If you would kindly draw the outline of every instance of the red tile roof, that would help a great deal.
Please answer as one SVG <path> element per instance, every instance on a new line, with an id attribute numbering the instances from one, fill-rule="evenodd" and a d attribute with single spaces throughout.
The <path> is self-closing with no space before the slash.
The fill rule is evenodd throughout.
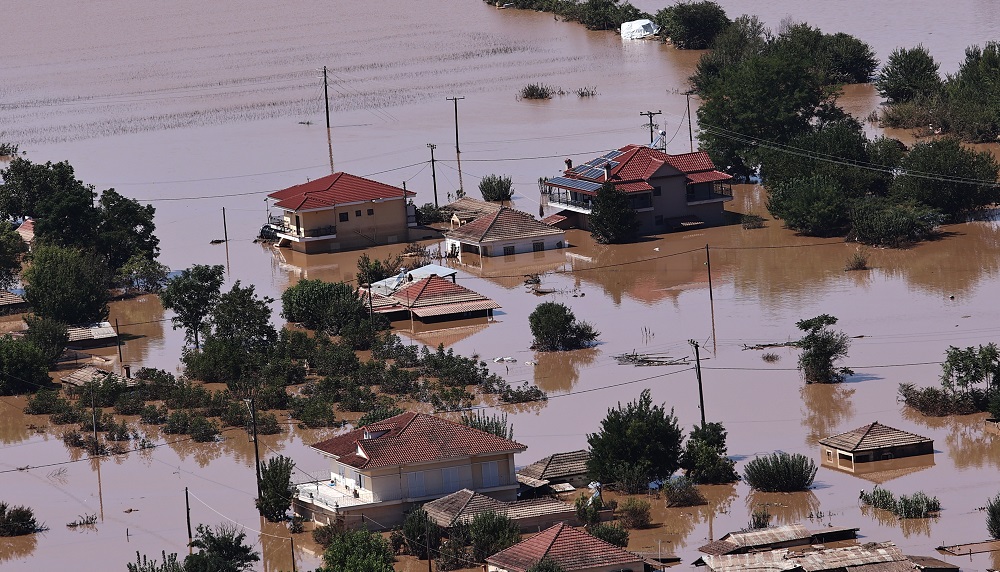
<path id="1" fill-rule="evenodd" d="M 503 207 L 496 212 L 487 214 L 453 230 L 444 232 L 446 237 L 467 242 L 482 243 L 559 235 L 563 235 L 564 231 L 536 219 L 526 213 L 506 207 Z"/>
<path id="2" fill-rule="evenodd" d="M 556 562 L 567 572 L 609 566 L 631 566 L 639 570 L 643 569 L 643 559 L 639 556 L 560 522 L 536 535 L 487 558 L 487 563 L 510 572 L 524 572 L 534 564 L 546 557 Z"/>
<path id="3" fill-rule="evenodd" d="M 628 145 L 618 150 L 621 154 L 611 159 L 616 165 L 610 169 L 611 180 L 619 190 L 628 193 L 649 191 L 653 188 L 647 183 L 662 166 L 667 165 L 685 175 L 688 183 L 698 183 L 728 180 L 733 178 L 727 174 L 715 170 L 715 166 L 706 152 L 702 151 L 677 155 L 670 155 L 659 150 L 640 145 Z M 603 170 L 599 177 L 585 177 L 572 170 L 567 170 L 563 175 L 568 178 L 581 179 L 600 183 L 607 182 Z"/>
<path id="4" fill-rule="evenodd" d="M 309 182 L 271 193 L 267 197 L 278 200 L 274 206 L 294 211 L 299 211 L 328 208 L 340 204 L 362 202 L 383 199 L 402 199 L 404 194 L 408 197 L 415 196 L 416 193 L 375 181 L 342 172 L 338 172 Z"/>
<path id="5" fill-rule="evenodd" d="M 432 275 L 413 283 L 399 290 L 392 294 L 392 299 L 405 308 L 410 308 L 417 316 L 424 317 L 498 308 L 502 307 L 498 303 L 480 294 L 437 275 Z"/>
<path id="6" fill-rule="evenodd" d="M 711 171 L 706 171 L 688 174 L 686 177 L 688 183 L 700 183 L 709 182 L 724 181 L 732 179 L 732 175 L 713 170 Z"/>
<path id="7" fill-rule="evenodd" d="M 333 456 L 340 462 L 361 469 L 369 469 L 435 461 L 479 455 L 522 452 L 527 449 L 524 445 L 489 433 L 427 414 L 408 412 L 312 445 L 315 449 Z M 377 433 L 382 431 L 387 431 L 381 435 Z"/>

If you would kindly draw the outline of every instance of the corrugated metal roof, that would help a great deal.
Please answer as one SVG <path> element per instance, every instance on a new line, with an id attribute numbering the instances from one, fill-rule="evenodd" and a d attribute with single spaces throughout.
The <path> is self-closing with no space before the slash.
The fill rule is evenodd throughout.
<path id="1" fill-rule="evenodd" d="M 767 570 L 780 571 L 800 568 L 805 572 L 822 572 L 841 568 L 862 566 L 870 564 L 905 561 L 907 559 L 893 543 L 887 542 L 811 551 L 799 552 L 783 549 L 742 554 L 708 555 L 701 558 L 713 572 L 737 572 L 749 570 Z"/>
<path id="2" fill-rule="evenodd" d="M 87 365 L 62 378 L 61 381 L 67 384 L 79 387 L 96 380 L 102 380 L 110 376 L 111 379 L 119 383 L 123 383 L 129 386 L 133 386 L 137 384 L 136 379 L 129 379 L 114 373 L 103 370 L 91 365 Z"/>
<path id="3" fill-rule="evenodd" d="M 69 337 L 68 342 L 75 342 L 85 340 L 92 340 L 111 339 L 117 336 L 115 330 L 109 322 L 101 322 L 96 324 L 78 325 L 68 327 L 67 330 Z"/>
<path id="4" fill-rule="evenodd" d="M 924 443 L 933 443 L 931 439 L 880 424 L 877 421 L 868 425 L 840 434 L 828 437 L 820 441 L 820 444 L 850 452 L 857 452 Z"/>

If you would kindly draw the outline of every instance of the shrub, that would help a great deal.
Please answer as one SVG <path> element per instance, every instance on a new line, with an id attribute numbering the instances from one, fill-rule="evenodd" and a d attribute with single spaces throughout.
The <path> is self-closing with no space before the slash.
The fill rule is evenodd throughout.
<path id="1" fill-rule="evenodd" d="M 165 423 L 168 417 L 168 412 L 167 408 L 163 406 L 157 407 L 154 405 L 147 405 L 140 411 L 140 422 L 144 424 L 153 424 L 157 425 Z"/>
<path id="2" fill-rule="evenodd" d="M 324 563 L 324 570 L 340 572 L 393 572 L 393 566 L 394 556 L 389 542 L 380 534 L 363 530 L 345 531 L 334 536 L 323 555 Z"/>
<path id="3" fill-rule="evenodd" d="M 9 537 L 26 535 L 45 530 L 44 525 L 39 524 L 35 518 L 31 508 L 23 506 L 13 506 L 9 505 L 5 502 L 0 501 L 0 537 Z"/>
<path id="4" fill-rule="evenodd" d="M 145 402 L 138 391 L 133 391 L 119 395 L 115 402 L 114 407 L 115 411 L 120 415 L 139 415 L 145 406 Z"/>
<path id="5" fill-rule="evenodd" d="M 257 424 L 257 433 L 260 435 L 271 435 L 283 433 L 282 427 L 274 413 L 266 412 L 258 415 Z"/>
<path id="6" fill-rule="evenodd" d="M 724 9 L 715 2 L 704 0 L 692 2 L 679 2 L 673 6 L 660 10 L 655 14 L 654 19 L 661 28 L 661 34 L 664 38 L 669 37 L 673 44 L 680 49 L 694 49 L 698 50 L 711 48 L 717 35 L 723 31 L 730 23 Z"/>
<path id="7" fill-rule="evenodd" d="M 515 388 L 508 385 L 504 386 L 500 394 L 500 400 L 504 403 L 526 403 L 543 401 L 547 401 L 547 394 L 536 386 L 532 385 L 524 381 L 521 385 Z"/>
<path id="8" fill-rule="evenodd" d="M 894 202 L 882 197 L 867 197 L 858 201 L 853 204 L 851 237 L 858 242 L 871 245 L 898 248 L 927 238 L 933 235 L 945 218 L 937 211 L 921 204 L 910 202 Z"/>
<path id="9" fill-rule="evenodd" d="M 188 428 L 191 422 L 191 417 L 189 413 L 185 411 L 172 411 L 167 417 L 162 431 L 167 434 L 183 434 L 188 432 Z"/>
<path id="10" fill-rule="evenodd" d="M 963 392 L 948 391 L 937 387 L 916 388 L 913 384 L 903 383 L 899 385 L 899 394 L 905 404 L 928 416 L 965 415 L 984 411 L 988 408 L 987 394 L 982 388 L 972 387 Z"/>
<path id="11" fill-rule="evenodd" d="M 313 540 L 324 549 L 330 545 L 335 537 L 344 531 L 343 523 L 339 522 L 334 522 L 330 524 L 317 526 L 312 532 Z"/>
<path id="12" fill-rule="evenodd" d="M 678 507 L 695 506 L 707 504 L 707 500 L 692 480 L 682 476 L 668 480 L 663 485 L 663 491 L 666 498 L 666 503 L 668 507 Z"/>
<path id="13" fill-rule="evenodd" d="M 469 533 L 473 559 L 478 562 L 484 562 L 486 558 L 520 542 L 520 526 L 504 514 L 489 510 L 476 514 L 469 525 Z"/>
<path id="14" fill-rule="evenodd" d="M 545 557 L 527 569 L 527 572 L 566 572 L 555 560 Z"/>
<path id="15" fill-rule="evenodd" d="M 798 361 L 798 365 L 804 376 L 807 383 L 827 383 L 842 382 L 847 375 L 852 375 L 853 371 L 847 368 L 834 368 L 834 361 L 846 357 L 850 345 L 850 341 L 847 335 L 839 331 L 833 331 L 828 327 L 837 323 L 837 318 L 824 314 L 814 318 L 801 320 L 796 323 L 797 328 L 807 333 L 795 344 L 803 350 Z"/>
<path id="16" fill-rule="evenodd" d="M 552 87 L 542 83 L 531 83 L 523 87 L 520 92 L 520 98 L 525 99 L 550 99 L 557 90 Z"/>
<path id="17" fill-rule="evenodd" d="M 585 87 L 579 88 L 574 92 L 580 97 L 593 97 L 599 94 L 597 91 L 596 86 L 591 87 Z"/>
<path id="18" fill-rule="evenodd" d="M 612 482 L 617 475 L 618 468 L 624 463 L 629 463 L 646 466 L 645 483 L 657 478 L 670 477 L 679 467 L 679 462 L 682 434 L 672 410 L 668 412 L 663 405 L 653 407 L 649 390 L 645 389 L 635 401 L 609 409 L 607 416 L 602 420 L 599 432 L 587 436 L 590 452 L 587 462 L 588 475 L 601 482 Z M 634 436 L 643 435 L 641 439 Z"/>
<path id="19" fill-rule="evenodd" d="M 850 212 L 848 198 L 840 183 L 831 177 L 824 175 L 816 175 L 806 178 L 797 178 L 781 181 L 769 187 L 768 210 L 775 218 L 782 219 L 786 227 L 806 235 L 815 236 L 832 236 L 844 234 L 850 225 Z"/>
<path id="20" fill-rule="evenodd" d="M 765 220 L 762 216 L 755 214 L 741 214 L 741 227 L 746 230 L 764 228 L 765 226 Z"/>
<path id="21" fill-rule="evenodd" d="M 640 225 L 636 212 L 632 205 L 632 199 L 624 192 L 618 189 L 612 183 L 605 183 L 597 192 L 593 200 L 589 223 L 591 227 L 591 236 L 600 244 L 616 244 L 634 242 L 637 238 Z"/>
<path id="22" fill-rule="evenodd" d="M 903 519 L 914 518 L 926 518 L 941 511 L 940 501 L 935 497 L 930 497 L 921 491 L 916 492 L 911 496 L 901 495 L 898 499 L 888 490 L 875 486 L 871 492 L 861 491 L 859 499 L 864 504 L 890 512 Z"/>
<path id="23" fill-rule="evenodd" d="M 876 78 L 874 83 L 880 95 L 891 104 L 904 103 L 938 94 L 943 86 L 938 72 L 939 66 L 926 48 L 919 44 L 911 49 L 897 48 L 891 53 L 885 65 Z"/>
<path id="24" fill-rule="evenodd" d="M 600 522 L 600 511 L 603 506 L 602 499 L 598 496 L 589 498 L 581 494 L 574 503 L 577 520 L 583 524 L 589 526 Z"/>
<path id="25" fill-rule="evenodd" d="M 626 528 L 615 523 L 600 523 L 588 528 L 588 532 L 593 536 L 616 546 L 623 548 L 627 547 L 629 538 L 629 533 Z"/>
<path id="26" fill-rule="evenodd" d="M 762 360 L 768 363 L 775 363 L 780 360 L 780 356 L 775 353 L 770 352 L 762 354 Z"/>
<path id="27" fill-rule="evenodd" d="M 291 399 L 290 406 L 292 416 L 300 421 L 299 426 L 310 428 L 329 427 L 335 427 L 337 423 L 333 408 L 333 404 L 324 397 L 310 396 L 305 398 L 297 397 Z"/>
<path id="28" fill-rule="evenodd" d="M 645 528 L 649 526 L 651 519 L 651 506 L 649 502 L 645 500 L 633 497 L 629 497 L 618 505 L 619 518 L 622 524 L 627 528 L 634 529 Z"/>
<path id="29" fill-rule="evenodd" d="M 866 251 L 858 249 L 848 257 L 845 267 L 845 271 L 855 271 L 866 270 L 868 269 L 869 257 Z"/>
<path id="30" fill-rule="evenodd" d="M 450 214 L 447 210 L 439 208 L 433 203 L 426 203 L 416 209 L 416 217 L 418 224 L 425 225 L 447 221 Z"/>
<path id="31" fill-rule="evenodd" d="M 566 306 L 560 303 L 552 302 L 545 302 L 538 305 L 528 318 L 530 327 L 533 337 L 533 347 L 540 351 L 558 351 L 578 349 L 589 346 L 600 334 L 589 324 L 585 322 L 578 322 L 573 312 Z"/>
<path id="32" fill-rule="evenodd" d="M 217 423 L 201 415 L 195 415 L 190 418 L 189 424 L 186 432 L 191 436 L 194 441 L 202 443 L 207 442 L 215 442 L 220 433 Z"/>
<path id="33" fill-rule="evenodd" d="M 489 201 L 510 201 L 513 196 L 513 184 L 511 178 L 507 176 L 489 174 L 481 179 L 479 186 L 479 190 L 484 200 Z"/>
<path id="34" fill-rule="evenodd" d="M 1000 539 L 1000 495 L 997 496 L 989 500 L 986 506 L 987 522 L 987 530 L 991 537 L 995 539 Z"/>
<path id="35" fill-rule="evenodd" d="M 806 490 L 812 485 L 817 471 L 815 463 L 809 458 L 801 454 L 773 453 L 763 457 L 757 457 L 749 462 L 744 469 L 744 478 L 749 486 L 754 489 L 765 492 L 790 492 Z"/>
<path id="36" fill-rule="evenodd" d="M 402 532 L 408 553 L 424 561 L 438 549 L 441 543 L 442 532 L 439 526 L 432 520 L 423 508 L 416 508 L 407 512 L 402 527 Z"/>
<path id="37" fill-rule="evenodd" d="M 750 521 L 747 527 L 751 530 L 754 530 L 766 528 L 771 524 L 772 516 L 769 512 L 766 506 L 760 506 L 755 508 L 751 513 Z"/>
<path id="38" fill-rule="evenodd" d="M 509 440 L 513 440 L 513 425 L 509 424 L 507 414 L 503 413 L 488 415 L 481 411 L 477 411 L 470 414 L 463 413 L 460 420 L 462 424 Z"/>
<path id="39" fill-rule="evenodd" d="M 41 389 L 28 398 L 28 403 L 23 412 L 30 415 L 39 415 L 61 413 L 70 409 L 71 405 L 67 399 L 61 397 L 59 390 L 45 389 Z"/>
<path id="40" fill-rule="evenodd" d="M 727 434 L 723 425 L 717 422 L 712 422 L 702 426 L 696 426 L 692 431 L 681 457 L 681 467 L 686 470 L 686 476 L 698 484 L 715 484 L 730 483 L 738 480 L 739 478 L 734 468 L 735 462 L 728 458 L 727 453 L 726 440 Z"/>

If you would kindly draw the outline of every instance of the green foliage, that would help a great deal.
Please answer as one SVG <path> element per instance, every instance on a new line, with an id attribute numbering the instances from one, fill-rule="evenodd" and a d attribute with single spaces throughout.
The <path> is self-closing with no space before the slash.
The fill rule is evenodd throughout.
<path id="1" fill-rule="evenodd" d="M 471 542 L 468 525 L 459 523 L 452 526 L 448 531 L 448 538 L 440 547 L 436 563 L 438 571 L 449 571 L 468 567 L 473 560 L 470 546 Z"/>
<path id="2" fill-rule="evenodd" d="M 150 559 L 136 551 L 136 563 L 127 563 L 127 568 L 128 572 L 185 572 L 184 565 L 177 560 L 178 555 L 174 553 L 167 555 L 165 551 L 161 551 L 162 563 L 158 563 L 155 559 Z"/>
<path id="3" fill-rule="evenodd" d="M 40 389 L 28 398 L 28 403 L 24 410 L 25 414 L 34 415 L 54 414 L 66 411 L 71 407 L 70 402 L 61 396 L 58 389 Z"/>
<path id="4" fill-rule="evenodd" d="M 398 274 L 402 265 L 403 259 L 400 254 L 390 255 L 384 260 L 372 259 L 364 252 L 359 258 L 357 264 L 358 272 L 356 276 L 356 283 L 360 285 L 369 284 L 380 281 Z"/>
<path id="5" fill-rule="evenodd" d="M 890 55 L 885 65 L 878 74 L 874 82 L 879 94 L 891 104 L 908 102 L 933 96 L 940 92 L 943 84 L 939 75 L 939 65 L 924 46 L 919 44 L 913 48 L 896 48 Z"/>
<path id="6" fill-rule="evenodd" d="M 513 440 L 513 425 L 508 422 L 508 417 L 506 413 L 501 413 L 489 415 L 481 411 L 477 411 L 470 413 L 463 413 L 460 422 L 464 425 L 489 433 L 493 434 L 505 439 Z"/>
<path id="7" fill-rule="evenodd" d="M 887 198 L 872 196 L 855 202 L 851 211 L 852 226 L 851 237 L 858 242 L 875 246 L 900 247 L 925 239 L 933 235 L 938 227 L 943 221 L 943 216 L 933 209 L 914 202 L 897 203 Z"/>
<path id="8" fill-rule="evenodd" d="M 634 529 L 639 529 L 649 527 L 651 520 L 651 506 L 649 501 L 634 497 L 628 497 L 618 505 L 617 511 L 620 522 L 625 528 Z"/>
<path id="9" fill-rule="evenodd" d="M 0 156 L 10 156 L 17 155 L 19 150 L 19 145 L 15 143 L 5 142 L 0 142 Z"/>
<path id="10" fill-rule="evenodd" d="M 627 548 L 629 537 L 629 533 L 626 528 L 616 523 L 600 523 L 586 529 L 591 535 L 604 541 L 622 548 Z"/>
<path id="11" fill-rule="evenodd" d="M 791 179 L 770 187 L 767 208 L 774 217 L 783 220 L 786 227 L 810 236 L 831 236 L 844 234 L 850 225 L 848 202 L 843 189 L 834 180 L 821 176 L 814 176 L 806 179 Z"/>
<path id="12" fill-rule="evenodd" d="M 23 506 L 15 506 L 9 505 L 5 502 L 0 501 L 0 537 L 10 537 L 26 535 L 45 530 L 44 525 L 40 524 L 35 518 L 31 508 Z"/>
<path id="13" fill-rule="evenodd" d="M 672 6 L 659 10 L 652 19 L 661 27 L 660 33 L 664 38 L 668 37 L 677 48 L 684 49 L 706 49 L 710 48 L 719 34 L 731 23 L 724 10 L 719 4 L 710 0 L 682 1 Z"/>
<path id="14" fill-rule="evenodd" d="M 703 426 L 696 426 L 692 431 L 686 443 L 685 448 L 681 456 L 680 464 L 686 471 L 686 476 L 694 482 L 700 484 L 719 484 L 735 482 L 740 478 L 734 468 L 735 462 L 728 458 L 727 453 L 726 440 L 727 434 L 722 424 L 717 422 L 710 422 Z"/>
<path id="15" fill-rule="evenodd" d="M 426 560 L 436 552 L 441 544 L 441 537 L 443 532 L 439 526 L 431 519 L 423 508 L 416 508 L 407 512 L 402 527 L 402 532 L 408 552 L 419 559 Z"/>
<path id="16" fill-rule="evenodd" d="M 491 510 L 475 514 L 469 526 L 469 533 L 473 559 L 477 562 L 484 562 L 486 558 L 520 542 L 521 537 L 519 525 L 509 517 Z"/>
<path id="17" fill-rule="evenodd" d="M 707 500 L 697 487 L 695 482 L 691 479 L 684 476 L 668 479 L 663 485 L 663 490 L 667 503 L 667 507 L 677 507 L 694 506 L 706 504 Z"/>
<path id="18" fill-rule="evenodd" d="M 600 334 L 588 322 L 578 322 L 571 309 L 563 304 L 555 302 L 545 302 L 538 305 L 528 318 L 530 329 L 533 336 L 533 347 L 540 351 L 560 351 L 577 349 L 589 346 Z"/>
<path id="19" fill-rule="evenodd" d="M 366 426 L 401 414 L 406 411 L 396 406 L 384 406 L 380 405 L 372 409 L 366 413 L 359 419 L 355 425 L 358 427 Z"/>
<path id="20" fill-rule="evenodd" d="M 168 279 L 169 268 L 164 265 L 153 260 L 142 254 L 135 254 L 118 270 L 115 276 L 115 283 L 119 285 L 129 294 L 148 293 L 158 293 L 162 290 Z"/>
<path id="21" fill-rule="evenodd" d="M 27 251 L 27 246 L 20 236 L 9 223 L 0 223 L 0 288 L 9 289 L 15 285 L 22 268 L 21 261 Z"/>
<path id="22" fill-rule="evenodd" d="M 747 527 L 751 530 L 763 529 L 769 527 L 771 523 L 772 517 L 765 504 L 754 508 L 750 516 L 750 521 Z"/>
<path id="23" fill-rule="evenodd" d="M 332 427 L 337 426 L 337 423 L 332 403 L 329 399 L 322 396 L 311 396 L 307 397 L 293 397 L 290 401 L 290 408 L 292 416 L 300 421 L 299 426 L 309 428 Z"/>
<path id="24" fill-rule="evenodd" d="M 792 492 L 806 490 L 811 486 L 815 477 L 817 470 L 815 463 L 809 458 L 801 454 L 773 453 L 763 457 L 756 457 L 747 463 L 744 469 L 744 479 L 751 488 L 765 492 Z"/>
<path id="25" fill-rule="evenodd" d="M 678 470 L 682 435 L 672 410 L 668 413 L 663 405 L 653 406 L 649 389 L 644 389 L 638 399 L 623 406 L 620 401 L 615 409 L 609 409 L 599 431 L 587 436 L 591 452 L 587 461 L 588 475 L 601 482 L 613 482 L 621 465 L 633 464 L 645 466 L 645 481 L 668 477 Z"/>
<path id="26" fill-rule="evenodd" d="M 999 167 L 995 158 L 987 151 L 976 151 L 965 147 L 956 138 L 945 138 L 915 144 L 902 160 L 900 166 L 901 174 L 895 178 L 890 194 L 899 202 L 911 201 L 920 203 L 938 211 L 951 221 L 959 221 L 961 216 L 981 209 L 1000 201 L 1000 186 L 996 185 Z M 925 173 L 947 174 L 947 180 L 940 177 L 924 177 Z M 959 179 L 984 182 L 963 182 Z"/>
<path id="27" fill-rule="evenodd" d="M 522 87 L 519 95 L 521 99 L 529 99 L 533 100 L 550 99 L 557 90 L 553 87 L 542 83 L 531 83 Z"/>
<path id="28" fill-rule="evenodd" d="M 285 520 L 286 514 L 290 507 L 295 491 L 292 485 L 291 477 L 294 466 L 294 462 L 288 457 L 279 455 L 269 459 L 261 465 L 261 498 L 256 500 L 256 505 L 260 514 L 271 522 L 279 522 Z"/>
<path id="29" fill-rule="evenodd" d="M 342 523 L 335 521 L 330 524 L 316 526 L 313 530 L 312 535 L 314 541 L 325 549 L 336 539 L 336 537 L 343 533 L 345 529 Z"/>
<path id="30" fill-rule="evenodd" d="M 435 206 L 434 203 L 426 203 L 416 209 L 416 217 L 418 224 L 423 225 L 447 221 L 450 216 L 450 212 L 444 209 Z"/>
<path id="31" fill-rule="evenodd" d="M 987 529 L 990 536 L 995 539 L 1000 539 L 1000 495 L 998 495 L 988 501 L 986 507 L 986 519 Z"/>
<path id="32" fill-rule="evenodd" d="M 941 508 L 940 501 L 935 497 L 930 497 L 921 491 L 919 491 L 911 496 L 902 495 L 897 499 L 891 492 L 876 485 L 870 493 L 862 490 L 860 494 L 859 499 L 862 503 L 879 509 L 888 511 L 903 519 L 914 518 L 927 518 L 940 512 Z"/>
<path id="33" fill-rule="evenodd" d="M 66 347 L 69 338 L 66 324 L 51 318 L 28 315 L 23 318 L 28 327 L 24 340 L 38 348 L 47 361 L 50 368 L 54 366 Z"/>
<path id="34" fill-rule="evenodd" d="M 987 389 L 993 388 L 1000 371 L 1000 351 L 995 343 L 990 343 L 984 346 L 961 348 L 950 345 L 946 351 L 946 359 L 942 365 L 941 384 L 949 392 L 962 391 L 967 392 L 970 388 L 981 383 L 985 383 Z"/>
<path id="35" fill-rule="evenodd" d="M 617 244 L 633 242 L 637 239 L 640 224 L 630 198 L 625 192 L 619 190 L 611 183 L 605 183 L 596 193 L 592 204 L 591 213 L 588 218 L 591 229 L 591 235 L 599 244 Z"/>
<path id="36" fill-rule="evenodd" d="M 900 383 L 898 392 L 905 404 L 928 416 L 965 415 L 986 411 L 990 406 L 991 400 L 988 394 L 980 388 L 972 387 L 964 392 L 954 392 L 935 387 L 916 388 L 912 383 Z"/>
<path id="37" fill-rule="evenodd" d="M 526 572 L 565 572 L 565 570 L 553 559 L 545 557 L 528 568 Z"/>
<path id="38" fill-rule="evenodd" d="M 155 227 L 154 220 L 155 208 L 150 205 L 141 205 L 138 201 L 122 196 L 113 189 L 108 189 L 101 194 L 98 208 L 100 213 L 99 222 L 97 226 L 97 248 L 104 256 L 110 268 L 115 271 L 123 267 L 134 257 L 140 257 L 152 262 L 159 254 L 159 239 L 154 235 Z"/>
<path id="39" fill-rule="evenodd" d="M 751 213 L 749 214 L 741 214 L 741 225 L 744 230 L 758 229 L 765 227 L 765 220 L 762 216 Z"/>
<path id="40" fill-rule="evenodd" d="M 369 310 L 352 286 L 342 282 L 326 282 L 319 280 L 302 280 L 282 293 L 282 315 L 291 322 L 301 323 L 307 328 L 319 331 L 328 331 L 336 336 L 345 327 L 367 321 Z"/>
<path id="41" fill-rule="evenodd" d="M 101 259 L 90 252 L 67 248 L 43 245 L 35 248 L 31 256 L 31 265 L 24 271 L 22 279 L 25 283 L 25 297 L 37 315 L 70 324 L 81 324 L 103 321 L 108 313 L 108 307 L 110 278 L 107 267 Z"/>
<path id="42" fill-rule="evenodd" d="M 188 341 L 193 343 L 196 349 L 200 347 L 199 337 L 207 328 L 207 319 L 218 300 L 224 277 L 224 267 L 220 265 L 209 266 L 205 265 L 194 265 L 168 281 L 160 297 L 165 309 L 173 310 L 176 315 L 171 318 L 174 329 L 185 328 Z"/>
<path id="43" fill-rule="evenodd" d="M 591 30 L 614 30 L 619 29 L 622 23 L 638 19 L 649 18 L 649 14 L 641 11 L 628 2 L 620 2 L 620 0 L 585 0 L 576 5 L 574 19 Z"/>
<path id="44" fill-rule="evenodd" d="M 506 176 L 490 174 L 482 178 L 479 184 L 479 190 L 484 200 L 489 201 L 510 201 L 513 196 L 513 184 L 511 178 Z"/>
<path id="45" fill-rule="evenodd" d="M 807 333 L 795 343 L 802 351 L 798 361 L 798 365 L 807 383 L 831 383 L 842 382 L 847 375 L 852 375 L 853 371 L 847 368 L 834 368 L 834 362 L 847 356 L 850 345 L 850 341 L 847 335 L 839 331 L 833 331 L 828 327 L 837 323 L 837 318 L 824 314 L 813 318 L 801 320 L 796 323 L 797 328 Z"/>
<path id="46" fill-rule="evenodd" d="M 259 555 L 254 551 L 252 546 L 245 544 L 246 534 L 231 525 L 223 524 L 213 528 L 199 524 L 193 541 L 189 545 L 198 551 L 186 557 L 184 561 L 184 568 L 186 572 L 242 572 L 252 569 L 255 562 L 260 560 Z"/>
<path id="47" fill-rule="evenodd" d="M 363 530 L 344 531 L 335 535 L 323 554 L 324 567 L 317 568 L 317 572 L 393 572 L 393 564 L 394 558 L 391 547 L 387 541 L 379 534 Z"/>
<path id="48" fill-rule="evenodd" d="M 600 496 L 594 497 L 588 497 L 582 494 L 575 500 L 574 504 L 577 520 L 586 526 L 594 525 L 600 522 L 600 511 L 603 507 L 603 503 Z"/>
<path id="49" fill-rule="evenodd" d="M 46 355 L 34 345 L 24 340 L 14 339 L 8 336 L 2 336 L 0 340 L 0 395 L 7 395 L 34 392 L 40 387 L 48 387 L 51 383 L 48 373 L 48 361 Z"/>

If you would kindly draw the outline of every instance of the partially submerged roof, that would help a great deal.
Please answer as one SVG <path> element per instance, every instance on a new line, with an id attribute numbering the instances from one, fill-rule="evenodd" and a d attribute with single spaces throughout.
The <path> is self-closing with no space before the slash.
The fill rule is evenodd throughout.
<path id="1" fill-rule="evenodd" d="M 544 558 L 554 560 L 566 572 L 602 567 L 635 565 L 642 569 L 642 557 L 560 522 L 532 537 L 487 558 L 487 563 L 510 572 L 523 572 Z"/>
<path id="2" fill-rule="evenodd" d="M 29 218 L 23 221 L 15 230 L 20 236 L 25 243 L 31 244 L 34 239 L 34 220 Z"/>
<path id="3" fill-rule="evenodd" d="M 575 508 L 571 505 L 549 497 L 508 502 L 504 502 L 468 489 L 462 489 L 443 498 L 427 503 L 423 507 L 434 522 L 443 527 L 450 527 L 456 524 L 466 524 L 471 522 L 477 514 L 488 511 L 493 511 L 515 520 L 550 515 L 563 515 L 567 518 L 575 517 Z"/>
<path id="4" fill-rule="evenodd" d="M 527 485 L 536 488 L 544 485 L 554 480 L 558 480 L 586 474 L 587 470 L 586 464 L 589 457 L 587 449 L 569 452 L 553 454 L 523 468 L 517 472 L 518 480 Z M 532 482 L 541 484 L 531 484 Z"/>
<path id="5" fill-rule="evenodd" d="M 822 439 L 820 444 L 848 452 L 859 452 L 926 443 L 934 443 L 931 439 L 880 424 L 878 421 L 847 432 Z"/>
<path id="6" fill-rule="evenodd" d="M 271 193 L 268 197 L 276 200 L 275 206 L 292 211 L 305 211 L 331 208 L 337 205 L 365 202 L 398 199 L 415 196 L 415 193 L 390 185 L 342 172 L 338 172 L 327 176 Z"/>
<path id="7" fill-rule="evenodd" d="M 527 449 L 524 445 L 483 431 L 427 414 L 407 412 L 312 445 L 316 449 L 335 458 L 340 462 L 361 469 L 366 469 L 395 466 L 488 454 L 519 453 Z"/>
<path id="8" fill-rule="evenodd" d="M 92 340 L 105 340 L 117 338 L 116 332 L 109 322 L 101 322 L 92 324 L 74 325 L 67 328 L 69 338 L 68 343 Z"/>
<path id="9" fill-rule="evenodd" d="M 707 544 L 698 548 L 700 552 L 712 555 L 720 555 L 744 552 L 754 549 L 782 544 L 786 546 L 790 543 L 810 544 L 813 538 L 818 538 L 824 541 L 836 538 L 855 538 L 858 528 L 854 527 L 830 527 L 815 531 L 808 530 L 801 523 L 796 523 L 749 531 L 728 533 L 716 541 Z"/>
<path id="10" fill-rule="evenodd" d="M 850 572 L 862 566 L 878 564 L 905 562 L 904 566 L 914 567 L 893 543 L 889 542 L 800 552 L 784 549 L 739 554 L 707 555 L 701 558 L 713 572 L 784 571 L 801 569 L 805 572 L 821 572 L 846 568 Z M 899 572 L 893 567 L 886 567 L 884 572 Z M 878 567 L 858 572 L 877 572 Z"/>
<path id="11" fill-rule="evenodd" d="M 920 570 L 927 570 L 936 572 L 948 570 L 959 570 L 959 566 L 947 562 L 934 557 L 907 555 L 907 558 Z"/>
<path id="12" fill-rule="evenodd" d="M 480 217 L 469 223 L 452 230 L 445 231 L 444 235 L 448 238 L 465 242 L 483 243 L 552 236 L 563 236 L 565 231 L 538 220 L 527 213 L 502 206 L 498 211 Z"/>
<path id="13" fill-rule="evenodd" d="M 435 316 L 500 308 L 501 306 L 491 299 L 442 277 L 433 274 L 428 277 L 413 283 L 395 292 L 391 297 L 405 309 L 409 309 L 416 315 L 420 317 Z"/>
<path id="14" fill-rule="evenodd" d="M 115 373 L 102 370 L 92 365 L 88 365 L 78 369 L 70 374 L 61 379 L 62 382 L 74 386 L 82 386 L 95 381 L 102 381 L 108 378 L 116 382 L 128 385 L 135 385 L 136 381 L 132 379 L 128 379 Z"/>
<path id="15" fill-rule="evenodd" d="M 451 277 L 456 275 L 457 271 L 448 267 L 436 264 L 428 264 L 423 266 L 409 270 L 403 269 L 400 273 L 385 279 L 372 283 L 371 286 L 375 292 L 384 296 L 388 296 L 400 288 L 405 286 L 410 282 L 424 278 L 433 275 L 444 277 Z"/>
<path id="16" fill-rule="evenodd" d="M 444 206 L 444 208 L 452 211 L 453 215 L 462 220 L 474 219 L 484 215 L 496 212 L 502 207 L 498 204 L 466 196 Z"/>

